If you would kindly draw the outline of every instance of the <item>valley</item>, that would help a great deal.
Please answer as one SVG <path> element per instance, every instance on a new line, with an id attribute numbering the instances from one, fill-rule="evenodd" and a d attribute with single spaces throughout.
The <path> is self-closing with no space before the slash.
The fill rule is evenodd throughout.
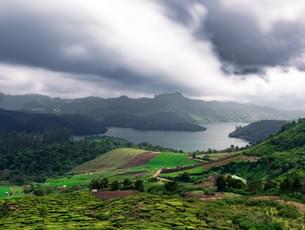
<path id="1" fill-rule="evenodd" d="M 121 141 L 117 143 L 120 147 L 115 147 L 111 150 L 73 167 L 60 176 L 50 176 L 43 182 L 30 182 L 30 178 L 21 186 L 6 185 L 0 187 L 1 196 L 0 205 L 0 226 L 8 229 L 43 226 L 47 228 L 62 228 L 64 225 L 69 228 L 84 228 L 106 229 L 129 228 L 134 229 L 135 225 L 148 229 L 150 228 L 179 229 L 187 224 L 190 229 L 228 229 L 233 226 L 237 229 L 266 229 L 282 229 L 285 225 L 295 229 L 302 229 L 304 215 L 305 215 L 303 194 L 305 186 L 303 182 L 304 168 L 300 160 L 303 153 L 298 153 L 302 148 L 299 142 L 297 147 L 285 147 L 285 137 L 294 143 L 292 137 L 297 130 L 301 130 L 305 123 L 302 119 L 284 127 L 280 133 L 256 146 L 238 149 L 228 149 L 224 151 L 212 152 L 199 151 L 191 153 L 179 152 L 150 145 L 146 146 L 136 145 L 129 147 L 130 143 Z M 97 143 L 109 144 L 116 140 L 107 139 L 103 141 L 103 137 L 96 137 L 86 141 Z M 294 154 L 296 158 L 286 158 L 286 150 L 290 154 Z M 294 159 L 298 160 L 292 164 L 286 165 Z M 272 159 L 272 163 L 264 165 Z M 296 137 L 295 142 L 300 140 Z M 272 166 L 277 163 L 277 167 Z"/>

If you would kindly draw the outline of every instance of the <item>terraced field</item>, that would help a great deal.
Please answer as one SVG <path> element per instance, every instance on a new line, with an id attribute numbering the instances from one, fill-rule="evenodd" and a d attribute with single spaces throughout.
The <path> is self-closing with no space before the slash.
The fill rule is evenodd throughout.
<path id="1" fill-rule="evenodd" d="M 203 167 L 201 166 L 196 167 L 191 169 L 175 172 L 171 173 L 161 173 L 161 178 L 162 176 L 169 177 L 176 177 L 183 173 L 189 173 L 191 175 L 200 174 L 204 172 L 205 171 Z"/>
<path id="2" fill-rule="evenodd" d="M 107 153 L 103 154 L 95 159 L 91 161 L 85 163 L 73 169 L 71 172 L 76 173 L 94 171 L 100 171 L 104 170 L 117 169 L 121 167 L 132 160 L 136 157 L 146 152 L 146 151 L 141 149 L 123 148 L 119 148 L 121 149 L 116 149 Z"/>
<path id="3" fill-rule="evenodd" d="M 165 152 L 161 152 L 160 154 L 153 158 L 144 165 L 139 168 L 142 168 L 154 170 L 157 170 L 163 168 L 174 168 L 178 166 L 186 166 L 195 164 L 198 163 L 194 160 L 189 159 L 187 154 L 179 153 Z"/>

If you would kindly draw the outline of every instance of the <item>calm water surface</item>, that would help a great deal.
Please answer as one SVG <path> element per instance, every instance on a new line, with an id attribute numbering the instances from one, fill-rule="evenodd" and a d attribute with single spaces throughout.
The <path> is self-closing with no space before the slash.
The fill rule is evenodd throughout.
<path id="1" fill-rule="evenodd" d="M 209 148 L 219 150 L 225 149 L 231 145 L 242 147 L 248 144 L 248 142 L 244 140 L 235 138 L 229 138 L 228 135 L 230 132 L 234 131 L 236 126 L 241 125 L 247 125 L 244 123 L 240 123 L 227 122 L 223 123 L 203 124 L 207 129 L 206 131 L 198 132 L 165 131 L 140 131 L 132 129 L 126 128 L 109 128 L 105 135 L 110 136 L 122 138 L 126 139 L 132 142 L 137 143 L 147 142 L 152 144 L 170 148 L 181 149 L 185 151 L 208 150 Z"/>

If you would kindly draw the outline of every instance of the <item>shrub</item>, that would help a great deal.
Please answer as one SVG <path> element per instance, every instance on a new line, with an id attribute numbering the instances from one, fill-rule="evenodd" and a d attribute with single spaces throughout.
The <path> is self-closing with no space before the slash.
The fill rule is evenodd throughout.
<path id="1" fill-rule="evenodd" d="M 172 193 L 177 191 L 179 186 L 178 187 L 178 183 L 175 181 L 168 181 L 170 182 L 166 182 L 164 186 L 164 187 L 166 191 Z"/>
<path id="2" fill-rule="evenodd" d="M 142 181 L 141 180 L 137 180 L 135 183 L 135 189 L 141 192 L 145 191 L 144 190 L 144 186 Z"/>
<path id="3" fill-rule="evenodd" d="M 120 185 L 118 181 L 116 180 L 112 182 L 110 186 L 112 191 L 120 190 L 119 189 Z"/>

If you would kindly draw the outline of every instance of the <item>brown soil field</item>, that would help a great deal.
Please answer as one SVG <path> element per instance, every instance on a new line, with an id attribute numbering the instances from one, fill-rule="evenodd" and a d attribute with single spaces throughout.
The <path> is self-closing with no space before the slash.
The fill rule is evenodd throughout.
<path id="1" fill-rule="evenodd" d="M 131 168 L 131 167 L 140 166 L 145 164 L 150 160 L 159 154 L 159 152 L 145 152 L 137 156 L 125 164 L 120 167 L 120 169 Z"/>
<path id="2" fill-rule="evenodd" d="M 103 191 L 95 193 L 94 194 L 97 198 L 102 199 L 111 199 L 122 198 L 134 195 L 136 195 L 138 192 L 134 190 L 127 190 L 123 191 Z"/>

